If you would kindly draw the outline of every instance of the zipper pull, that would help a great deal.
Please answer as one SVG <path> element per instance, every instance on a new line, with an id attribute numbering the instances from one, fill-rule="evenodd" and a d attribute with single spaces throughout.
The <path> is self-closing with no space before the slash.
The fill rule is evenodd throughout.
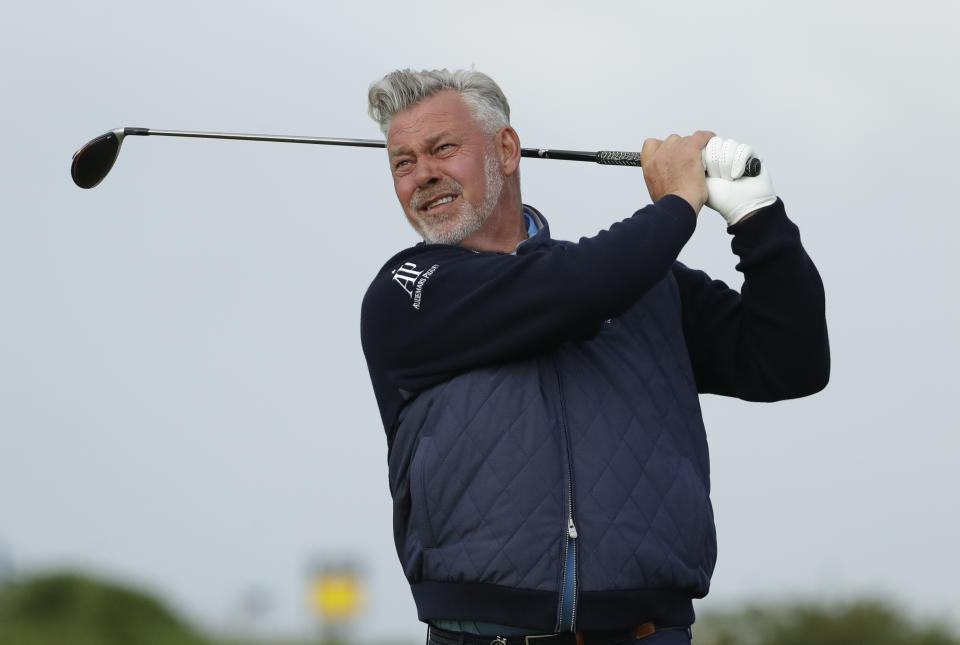
<path id="1" fill-rule="evenodd" d="M 567 526 L 568 537 L 575 540 L 578 536 L 577 530 L 574 524 L 572 517 L 568 518 L 568 528 Z"/>

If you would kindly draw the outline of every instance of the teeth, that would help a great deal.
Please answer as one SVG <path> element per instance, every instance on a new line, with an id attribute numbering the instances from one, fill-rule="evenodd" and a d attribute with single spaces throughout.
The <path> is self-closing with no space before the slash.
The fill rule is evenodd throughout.
<path id="1" fill-rule="evenodd" d="M 448 196 L 432 202 L 427 205 L 427 208 L 431 208 L 447 203 L 454 201 L 455 197 L 451 196 Z"/>

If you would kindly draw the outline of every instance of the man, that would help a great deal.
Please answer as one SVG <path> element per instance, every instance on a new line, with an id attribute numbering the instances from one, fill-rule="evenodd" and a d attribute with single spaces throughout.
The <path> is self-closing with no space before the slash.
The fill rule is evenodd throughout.
<path id="1" fill-rule="evenodd" d="M 643 143 L 643 173 L 653 204 L 579 244 L 551 240 L 545 217 L 520 201 L 518 134 L 510 126 L 508 102 L 492 79 L 476 71 L 403 71 L 390 74 L 370 88 L 370 113 L 384 131 L 395 190 L 405 214 L 425 242 L 397 254 L 383 266 L 364 298 L 361 322 L 363 347 L 387 436 L 396 546 L 431 644 L 564 643 L 689 642 L 693 599 L 706 595 L 716 556 L 706 439 L 697 394 L 707 392 L 765 401 L 808 395 L 826 386 L 829 364 L 822 284 L 764 170 L 755 178 L 740 178 L 750 148 L 702 132 Z M 706 202 L 727 218 L 745 279 L 742 295 L 675 261 Z"/>

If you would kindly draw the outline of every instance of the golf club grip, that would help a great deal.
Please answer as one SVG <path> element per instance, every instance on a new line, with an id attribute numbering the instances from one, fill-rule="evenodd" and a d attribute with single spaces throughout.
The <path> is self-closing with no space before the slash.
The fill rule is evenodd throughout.
<path id="1" fill-rule="evenodd" d="M 641 167 L 641 157 L 640 153 L 632 152 L 610 151 L 598 151 L 596 161 L 598 164 L 607 165 L 615 165 Z"/>
<path id="2" fill-rule="evenodd" d="M 611 151 L 598 151 L 596 154 L 596 163 L 604 165 L 615 165 L 641 167 L 641 157 L 640 153 L 633 152 Z M 749 177 L 759 176 L 762 166 L 761 160 L 755 157 L 751 157 L 747 162 L 742 176 Z"/>

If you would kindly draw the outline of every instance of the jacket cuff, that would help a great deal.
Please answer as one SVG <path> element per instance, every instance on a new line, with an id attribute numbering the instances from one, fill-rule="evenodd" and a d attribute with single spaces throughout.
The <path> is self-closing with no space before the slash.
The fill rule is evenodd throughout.
<path id="1" fill-rule="evenodd" d="M 690 217 L 695 220 L 697 215 L 692 206 L 686 200 L 679 196 L 671 193 L 660 198 L 655 204 L 657 207 L 668 211 L 679 216 Z"/>
<path id="2" fill-rule="evenodd" d="M 783 201 L 778 197 L 774 203 L 760 209 L 750 217 L 727 227 L 727 232 L 737 238 L 738 242 L 751 246 L 761 242 L 768 237 L 780 235 L 785 231 L 793 229 L 795 225 L 787 218 Z"/>

